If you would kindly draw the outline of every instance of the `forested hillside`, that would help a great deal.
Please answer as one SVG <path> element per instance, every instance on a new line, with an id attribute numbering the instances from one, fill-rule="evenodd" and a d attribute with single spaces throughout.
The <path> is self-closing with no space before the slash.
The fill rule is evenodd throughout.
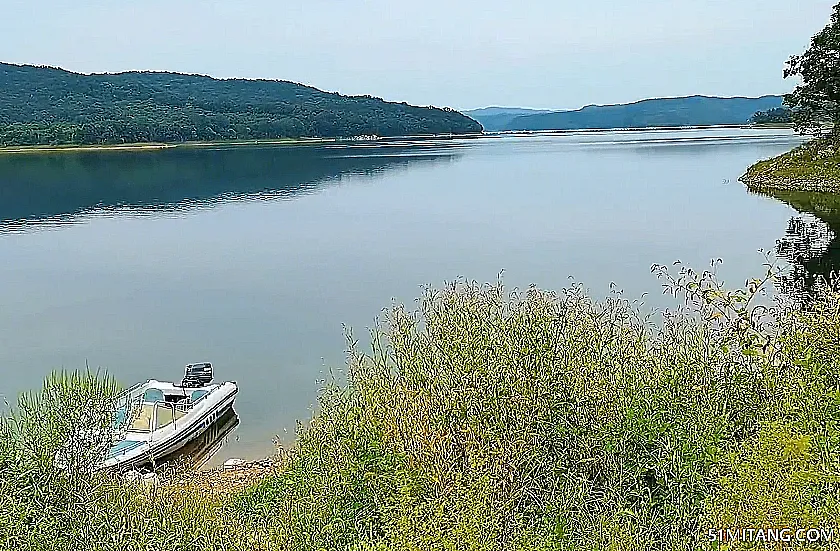
<path id="1" fill-rule="evenodd" d="M 349 97 L 286 81 L 233 79 L 223 80 L 202 76 L 173 73 L 142 72 L 84 75 L 53 68 L 0 64 L 0 146 L 52 144 L 109 144 L 143 142 L 169 142 L 316 137 L 347 137 L 361 135 L 394 136 L 481 132 L 481 126 L 475 121 L 453 110 L 388 102 L 369 96 Z"/>
<path id="2" fill-rule="evenodd" d="M 749 124 L 751 117 L 757 112 L 782 107 L 782 96 L 765 96 L 758 98 L 726 98 L 699 96 L 677 98 L 655 98 L 628 104 L 616 105 L 592 105 L 573 111 L 564 111 L 518 116 L 509 121 L 505 127 L 499 130 L 563 130 L 695 126 L 705 126 L 731 124 Z"/>

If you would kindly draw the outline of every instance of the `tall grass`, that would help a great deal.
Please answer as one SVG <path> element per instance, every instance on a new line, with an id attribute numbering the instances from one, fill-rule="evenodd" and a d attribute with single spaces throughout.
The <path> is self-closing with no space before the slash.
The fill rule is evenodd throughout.
<path id="1" fill-rule="evenodd" d="M 775 273 L 748 282 L 744 289 L 726 290 L 710 272 L 654 267 L 668 291 L 685 300 L 683 308 L 656 319 L 618 293 L 596 302 L 579 285 L 556 293 L 532 288 L 522 291 L 464 281 L 424 292 L 415 309 L 396 304 L 372 333 L 370 351 L 364 352 L 351 338 L 347 384 L 324 387 L 318 413 L 285 454 L 282 470 L 229 497 L 181 490 L 177 486 L 137 487 L 97 474 L 79 504 L 45 478 L 36 478 L 28 487 L 4 462 L 2 505 L 29 510 L 29 519 L 0 517 L 0 541 L 34 549 L 59 547 L 45 532 L 62 532 L 94 549 L 378 549 L 432 550 L 599 549 L 708 549 L 707 529 L 739 526 L 834 527 L 840 533 L 840 297 L 828 288 L 805 311 L 771 307 L 759 296 Z"/>
<path id="2" fill-rule="evenodd" d="M 685 299 L 685 307 L 657 324 L 636 305 L 616 295 L 594 302 L 578 286 L 556 293 L 536 289 L 508 292 L 501 286 L 463 282 L 438 290 L 428 288 L 415 311 L 397 305 L 373 335 L 371 355 L 351 346 L 349 385 L 324 392 L 320 414 L 300 437 L 284 473 L 258 485 L 242 498 L 241 507 L 262 524 L 265 537 L 290 549 L 384 548 L 395 549 L 692 549 L 707 546 L 708 527 L 837 524 L 838 437 L 837 426 L 829 422 L 840 414 L 832 349 L 840 323 L 837 294 L 826 293 L 809 312 L 787 312 L 756 301 L 773 272 L 734 291 L 723 289 L 712 273 L 681 269 L 672 277 L 665 268 L 656 267 L 668 290 Z M 786 446 L 802 456 L 765 454 L 768 446 Z M 821 349 L 819 359 L 804 352 Z"/>

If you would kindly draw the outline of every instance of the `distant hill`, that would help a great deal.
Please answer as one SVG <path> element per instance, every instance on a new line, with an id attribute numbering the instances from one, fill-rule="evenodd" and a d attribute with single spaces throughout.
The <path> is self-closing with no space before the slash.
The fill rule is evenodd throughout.
<path id="1" fill-rule="evenodd" d="M 505 130 L 511 121 L 518 116 L 539 114 L 552 112 L 552 110 L 545 110 L 521 108 L 497 107 L 487 107 L 485 108 L 464 111 L 463 113 L 480 122 L 486 131 L 494 131 Z"/>
<path id="2" fill-rule="evenodd" d="M 648 99 L 628 104 L 595 106 L 591 105 L 578 110 L 520 115 L 514 117 L 498 130 L 561 130 L 695 126 L 734 124 L 748 124 L 755 113 L 781 107 L 783 97 L 769 95 L 756 98 L 726 98 L 699 96 Z"/>
<path id="3" fill-rule="evenodd" d="M 55 68 L 0 64 L 0 145 L 81 144 L 110 144 L 132 142 L 168 142 L 317 137 L 348 137 L 362 135 L 394 136 L 481 132 L 480 124 L 453 110 L 388 102 L 369 96 L 345 96 L 286 81 L 229 79 L 221 80 L 205 76 L 158 72 L 136 72 L 84 75 Z"/>

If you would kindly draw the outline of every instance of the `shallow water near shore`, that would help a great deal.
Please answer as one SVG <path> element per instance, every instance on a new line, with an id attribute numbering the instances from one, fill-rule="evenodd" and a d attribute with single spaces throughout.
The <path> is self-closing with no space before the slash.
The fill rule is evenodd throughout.
<path id="1" fill-rule="evenodd" d="M 360 340 L 392 298 L 408 303 L 419 295 L 421 286 L 461 277 L 494 282 L 502 269 L 508 286 L 565 287 L 571 277 L 584 283 L 596 297 L 605 296 L 615 281 L 628 298 L 644 297 L 647 307 L 673 306 L 650 271 L 651 264 L 678 261 L 703 269 L 713 257 L 725 259 L 720 272 L 731 286 L 762 273 L 762 249 L 773 250 L 800 214 L 782 200 L 749 193 L 736 179 L 755 161 L 782 153 L 802 141 L 788 130 L 727 128 L 672 131 L 598 132 L 281 146 L 179 148 L 150 152 L 92 152 L 0 156 L 0 394 L 11 402 L 19 391 L 38 387 L 49 370 L 102 367 L 126 384 L 150 378 L 179 379 L 186 362 L 213 361 L 218 379 L 235 379 L 241 386 L 236 408 L 240 422 L 218 456 L 256 459 L 273 451 L 272 437 L 291 441 L 296 421 L 310 418 L 320 380 L 343 372 L 346 324 Z"/>

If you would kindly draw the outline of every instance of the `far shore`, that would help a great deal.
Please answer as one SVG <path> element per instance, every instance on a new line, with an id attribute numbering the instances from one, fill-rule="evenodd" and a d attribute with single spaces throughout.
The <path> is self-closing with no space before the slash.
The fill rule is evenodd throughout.
<path id="1" fill-rule="evenodd" d="M 61 145 L 0 146 L 0 154 L 23 154 L 81 152 L 119 152 L 156 151 L 179 148 L 231 147 L 244 146 L 299 145 L 352 142 L 357 141 L 369 141 L 411 139 L 437 139 L 445 137 L 464 138 L 490 137 L 504 135 L 523 135 L 546 134 L 627 132 L 670 131 L 716 129 L 765 129 L 770 128 L 783 129 L 792 128 L 791 125 L 779 124 L 764 124 L 760 125 L 722 125 L 700 126 L 592 129 L 521 130 L 505 131 L 488 131 L 481 134 L 410 136 L 390 136 L 371 139 L 361 138 L 291 138 L 256 140 L 233 140 L 182 142 L 143 142 L 119 144 Z"/>
<path id="2" fill-rule="evenodd" d="M 793 125 L 785 123 L 768 123 L 766 124 L 733 124 L 711 125 L 673 126 L 641 127 L 595 128 L 565 129 L 521 130 L 505 130 L 485 132 L 485 135 L 520 135 L 543 134 L 580 133 L 636 132 L 665 131 L 696 130 L 731 129 L 793 129 Z"/>
<path id="3" fill-rule="evenodd" d="M 257 140 L 244 140 L 166 143 L 156 142 L 144 142 L 120 144 L 61 145 L 49 145 L 15 146 L 0 147 L 0 154 L 21 154 L 98 151 L 155 151 L 178 148 L 193 148 L 227 146 L 282 145 L 295 145 L 317 143 L 330 143 L 338 140 L 331 138 L 304 138 L 291 139 Z"/>

